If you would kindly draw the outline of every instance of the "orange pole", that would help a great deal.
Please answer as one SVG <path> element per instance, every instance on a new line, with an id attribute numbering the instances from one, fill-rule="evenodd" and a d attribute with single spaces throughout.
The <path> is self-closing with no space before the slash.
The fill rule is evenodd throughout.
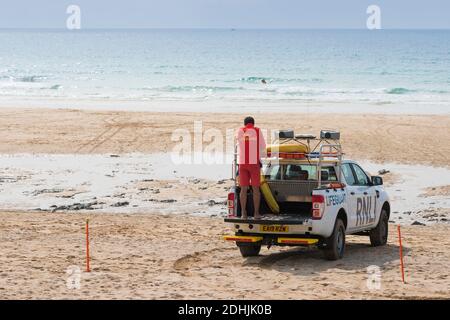
<path id="1" fill-rule="evenodd" d="M 401 234 L 400 225 L 398 225 L 397 228 L 398 232 L 399 244 L 400 262 L 401 269 L 402 281 L 404 284 L 405 282 L 404 269 L 403 256 L 403 252 L 402 243 Z"/>
<path id="2" fill-rule="evenodd" d="M 90 263 L 89 246 L 89 219 L 86 219 L 86 272 L 90 272 Z"/>

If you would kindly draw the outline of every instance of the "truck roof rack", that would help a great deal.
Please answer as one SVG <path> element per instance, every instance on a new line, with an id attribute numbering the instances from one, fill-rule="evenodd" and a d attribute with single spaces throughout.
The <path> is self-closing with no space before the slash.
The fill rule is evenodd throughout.
<path id="1" fill-rule="evenodd" d="M 317 174 L 318 187 L 321 187 L 321 168 L 323 163 L 332 161 L 336 163 L 338 180 L 340 183 L 341 177 L 341 165 L 343 157 L 342 147 L 340 141 L 340 132 L 337 130 L 321 130 L 319 138 L 318 138 L 312 134 L 294 134 L 293 130 L 280 130 L 272 143 L 281 145 L 290 144 L 298 144 L 307 147 L 308 152 L 270 152 L 270 156 L 266 158 L 267 160 L 286 159 L 290 159 L 317 160 L 309 163 L 318 165 Z M 237 147 L 235 150 L 235 157 L 233 169 L 233 178 L 234 180 L 237 169 Z"/>
<path id="2" fill-rule="evenodd" d="M 301 158 L 316 159 L 333 158 L 337 159 L 343 156 L 342 147 L 340 143 L 340 132 L 336 130 L 321 130 L 320 134 L 320 138 L 316 138 L 316 136 L 312 134 L 301 134 L 293 135 L 293 133 L 285 138 L 284 134 L 274 139 L 273 144 L 285 145 L 286 144 L 297 144 L 306 146 L 309 152 L 300 153 L 298 152 L 271 152 L 270 157 L 277 157 L 290 159 Z M 286 131 L 278 131 L 285 133 Z M 298 158 L 294 156 L 298 154 Z"/>

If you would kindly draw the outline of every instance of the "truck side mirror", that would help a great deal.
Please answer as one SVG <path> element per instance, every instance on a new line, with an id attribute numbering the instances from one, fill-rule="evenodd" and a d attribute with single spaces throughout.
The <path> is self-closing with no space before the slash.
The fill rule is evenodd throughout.
<path id="1" fill-rule="evenodd" d="M 372 185 L 376 186 L 379 185 L 383 185 L 383 181 L 382 177 L 378 176 L 373 176 L 371 177 L 372 183 Z"/>

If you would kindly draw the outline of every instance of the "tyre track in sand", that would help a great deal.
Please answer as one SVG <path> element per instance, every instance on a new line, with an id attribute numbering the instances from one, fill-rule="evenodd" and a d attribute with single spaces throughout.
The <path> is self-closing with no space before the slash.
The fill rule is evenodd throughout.
<path id="1" fill-rule="evenodd" d="M 227 251 L 236 250 L 236 248 L 214 248 L 209 250 L 199 251 L 185 255 L 174 262 L 172 267 L 175 272 L 179 273 L 184 276 L 193 276 L 192 269 L 197 268 L 214 267 L 214 265 L 220 264 L 221 267 L 232 262 L 228 260 L 225 264 L 224 261 L 212 260 L 204 261 L 211 257 L 209 256 L 214 253 L 218 253 Z"/>
<path id="2" fill-rule="evenodd" d="M 103 120 L 107 128 L 105 129 L 92 139 L 78 147 L 75 153 L 79 153 L 84 151 L 88 153 L 93 153 L 106 143 L 110 141 L 124 130 L 130 128 L 130 123 L 127 122 L 131 117 L 115 116 Z M 139 149 L 146 141 L 139 141 L 142 137 L 138 131 L 146 126 L 133 126 L 134 129 L 132 133 L 133 138 L 126 142 L 126 147 L 136 146 L 135 150 L 139 150 Z M 123 145 L 119 145 L 119 149 L 118 152 L 123 152 Z"/>
<path id="3" fill-rule="evenodd" d="M 103 121 L 107 127 L 106 129 L 101 132 L 96 136 L 92 139 L 85 143 L 84 143 L 76 149 L 76 153 L 80 153 L 84 149 L 94 144 L 94 148 L 90 148 L 88 152 L 88 153 L 92 153 L 100 143 L 101 144 L 109 140 L 115 135 L 119 132 L 117 130 L 113 134 L 108 137 L 104 138 L 113 128 L 114 125 L 117 124 L 116 119 L 119 117 L 118 116 L 112 117 L 111 117 L 104 120 Z"/>

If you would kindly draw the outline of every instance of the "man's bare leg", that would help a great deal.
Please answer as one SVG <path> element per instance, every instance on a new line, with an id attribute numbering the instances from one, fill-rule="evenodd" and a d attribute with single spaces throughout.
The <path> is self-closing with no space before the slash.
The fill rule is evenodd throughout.
<path id="1" fill-rule="evenodd" d="M 240 196 L 241 212 L 241 218 L 246 219 L 247 217 L 246 207 L 247 203 L 247 195 L 248 187 L 246 186 L 241 186 Z"/>
<path id="2" fill-rule="evenodd" d="M 259 209 L 260 209 L 260 201 L 261 195 L 259 187 L 252 187 L 253 193 L 254 211 L 254 218 L 258 219 L 261 217 Z"/>

